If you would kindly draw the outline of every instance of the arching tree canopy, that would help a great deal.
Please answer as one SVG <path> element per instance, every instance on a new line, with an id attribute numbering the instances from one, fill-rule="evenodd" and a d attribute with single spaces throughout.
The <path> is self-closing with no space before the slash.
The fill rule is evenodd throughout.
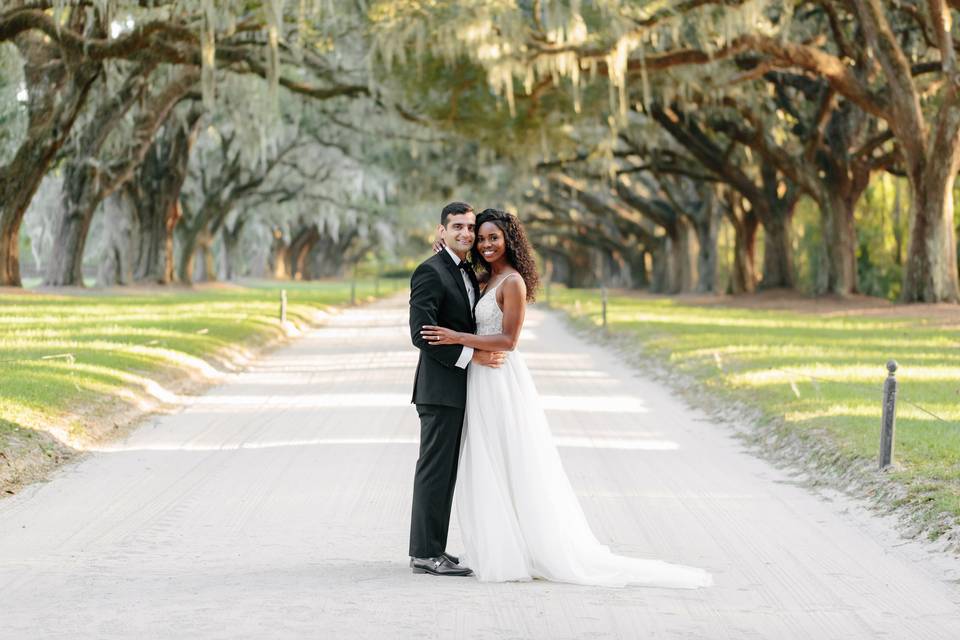
<path id="1" fill-rule="evenodd" d="M 952 4 L 946 0 L 680 1 L 572 0 L 229 1 L 13 0 L 0 13 L 0 273 L 4 284 L 20 284 L 21 244 L 27 240 L 42 263 L 30 265 L 49 285 L 83 284 L 84 270 L 112 255 L 97 281 L 181 280 L 254 274 L 308 278 L 338 273 L 354 261 L 418 254 L 445 199 L 459 198 L 515 209 L 527 221 L 548 270 L 571 283 L 591 284 L 595 279 L 664 291 L 749 292 L 758 287 L 802 288 L 821 293 L 898 295 L 907 302 L 960 300 L 953 194 L 960 155 L 960 112 Z M 113 228 L 130 232 L 104 234 L 97 219 L 109 209 Z M 22 225 L 28 212 L 40 222 Z"/>

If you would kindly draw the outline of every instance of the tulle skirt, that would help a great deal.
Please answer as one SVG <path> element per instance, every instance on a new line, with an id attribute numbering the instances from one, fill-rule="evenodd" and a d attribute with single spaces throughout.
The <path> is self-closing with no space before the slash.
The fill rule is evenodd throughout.
<path id="1" fill-rule="evenodd" d="M 473 365 L 469 367 L 464 430 L 458 473 L 456 509 L 465 548 L 462 560 L 481 581 L 499 582 L 538 579 L 587 585 L 617 586 L 640 585 L 679 588 L 697 588 L 713 584 L 710 574 L 701 569 L 654 560 L 616 556 L 596 539 L 565 473 L 532 378 L 520 352 L 509 353 L 501 369 Z"/>

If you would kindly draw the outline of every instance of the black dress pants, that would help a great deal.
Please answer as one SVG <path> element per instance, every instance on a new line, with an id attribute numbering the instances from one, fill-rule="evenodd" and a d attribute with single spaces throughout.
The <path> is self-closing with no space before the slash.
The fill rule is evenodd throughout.
<path id="1" fill-rule="evenodd" d="M 436 557 L 445 551 L 457 472 L 464 413 L 464 409 L 438 405 L 416 404 L 421 423 L 420 450 L 415 473 L 409 551 L 410 556 L 421 558 Z"/>

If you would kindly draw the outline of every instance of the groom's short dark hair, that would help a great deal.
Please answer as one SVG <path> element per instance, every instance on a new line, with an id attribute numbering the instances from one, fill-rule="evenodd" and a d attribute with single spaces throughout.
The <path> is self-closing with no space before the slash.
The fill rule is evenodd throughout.
<path id="1" fill-rule="evenodd" d="M 448 218 L 452 215 L 471 213 L 474 211 L 471 205 L 463 202 L 451 202 L 442 209 L 440 221 L 442 226 L 446 227 Z"/>

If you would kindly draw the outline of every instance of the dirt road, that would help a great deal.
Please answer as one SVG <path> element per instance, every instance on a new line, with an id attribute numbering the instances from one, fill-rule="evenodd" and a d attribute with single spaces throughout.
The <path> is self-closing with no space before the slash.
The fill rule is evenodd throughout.
<path id="1" fill-rule="evenodd" d="M 410 574 L 406 556 L 412 474 L 417 453 L 418 421 L 408 401 L 416 355 L 407 338 L 405 301 L 402 297 L 347 311 L 295 343 L 269 355 L 177 413 L 152 420 L 126 439 L 58 472 L 53 479 L 0 502 L 0 637 L 21 638 L 594 638 L 951 639 L 960 637 L 960 565 L 898 538 L 891 526 L 841 497 L 815 497 L 784 474 L 746 452 L 729 431 L 684 406 L 663 387 L 639 376 L 608 351 L 580 340 L 553 314 L 532 310 L 521 345 L 545 401 L 566 468 L 597 535 L 621 553 L 701 566 L 714 573 L 715 587 L 697 591 L 633 588 L 615 590 L 546 583 L 496 584 Z M 459 535 L 454 528 L 450 551 L 459 550 Z"/>

